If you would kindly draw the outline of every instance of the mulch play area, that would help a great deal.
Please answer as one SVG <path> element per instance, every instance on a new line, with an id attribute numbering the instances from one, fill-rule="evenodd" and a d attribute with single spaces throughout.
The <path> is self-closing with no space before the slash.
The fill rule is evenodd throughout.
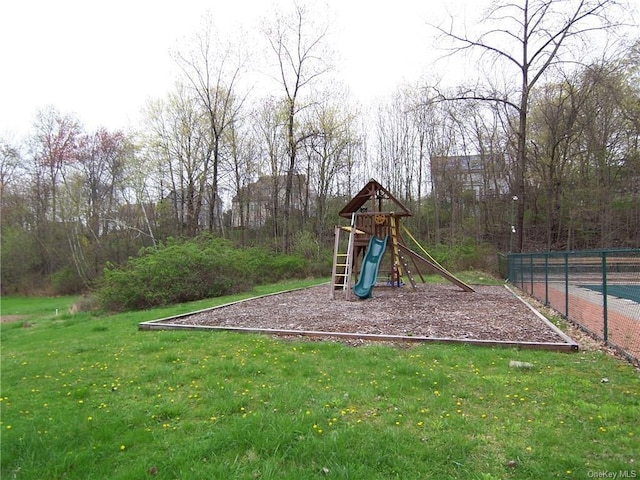
<path id="1" fill-rule="evenodd" d="M 376 287 L 371 298 L 346 300 L 342 291 L 333 300 L 329 284 L 317 286 L 254 298 L 179 316 L 141 323 L 139 329 L 178 329 L 225 330 L 304 338 L 336 339 L 354 345 L 374 341 L 401 342 L 423 342 L 432 341 L 515 346 L 527 348 L 574 351 L 578 349 L 578 345 L 511 290 L 503 286 L 474 286 L 475 292 L 466 292 L 454 285 L 418 284 L 415 292 L 410 288 Z"/>

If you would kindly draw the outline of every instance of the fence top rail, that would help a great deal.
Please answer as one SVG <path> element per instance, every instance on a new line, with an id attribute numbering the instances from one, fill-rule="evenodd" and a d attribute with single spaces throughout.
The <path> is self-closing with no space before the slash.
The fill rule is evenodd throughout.
<path id="1" fill-rule="evenodd" d="M 508 256 L 514 258 L 549 258 L 582 257 L 602 257 L 603 255 L 610 256 L 624 256 L 632 258 L 640 257 L 640 248 L 630 248 L 628 249 L 608 249 L 568 251 L 529 252 L 517 253 L 508 253 Z"/>
<path id="2" fill-rule="evenodd" d="M 581 266 L 598 265 L 602 264 L 603 256 L 595 257 L 581 256 L 561 257 L 556 256 L 552 257 L 518 257 L 521 261 L 524 260 L 523 264 L 532 263 L 536 265 L 542 265 L 546 264 L 553 265 L 563 265 L 566 263 L 572 266 Z M 612 265 L 635 265 L 640 263 L 640 256 L 635 257 L 631 256 L 612 256 L 606 255 L 607 264 Z"/>

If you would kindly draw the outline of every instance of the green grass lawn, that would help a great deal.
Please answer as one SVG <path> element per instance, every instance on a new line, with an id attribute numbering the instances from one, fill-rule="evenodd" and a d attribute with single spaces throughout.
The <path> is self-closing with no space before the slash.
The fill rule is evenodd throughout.
<path id="1" fill-rule="evenodd" d="M 1 325 L 1 479 L 316 479 L 516 479 L 593 478 L 603 472 L 640 476 L 640 379 L 636 370 L 629 364 L 599 352 L 567 353 L 434 344 L 406 347 L 382 345 L 350 347 L 334 342 L 287 341 L 264 336 L 219 332 L 139 331 L 137 323 L 211 306 L 226 299 L 216 299 L 149 311 L 107 316 L 65 313 L 74 298 L 36 299 L 2 298 L 2 315 L 22 314 L 28 319 Z M 533 363 L 532 369 L 509 368 L 510 359 Z M 261 295 L 290 285 L 257 288 Z M 304 316 L 304 305 L 296 313 Z"/>

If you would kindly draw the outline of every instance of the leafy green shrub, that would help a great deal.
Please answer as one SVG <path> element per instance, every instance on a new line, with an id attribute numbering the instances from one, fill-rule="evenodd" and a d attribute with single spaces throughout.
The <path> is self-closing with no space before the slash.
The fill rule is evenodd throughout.
<path id="1" fill-rule="evenodd" d="M 294 235 L 293 242 L 293 249 L 296 255 L 309 260 L 319 260 L 322 250 L 318 238 L 309 231 L 299 231 Z"/>
<path id="2" fill-rule="evenodd" d="M 317 277 L 330 276 L 333 262 L 333 244 L 329 247 L 322 245 L 317 236 L 307 231 L 300 231 L 294 237 L 294 245 L 293 247 L 295 254 L 307 261 L 308 276 L 313 277 Z"/>
<path id="3" fill-rule="evenodd" d="M 110 265 L 105 268 L 101 285 L 96 293 L 103 308 L 114 311 L 141 309 L 214 297 L 246 291 L 256 284 L 275 282 L 284 279 L 305 277 L 307 268 L 305 260 L 296 256 L 276 255 L 264 248 L 235 249 L 229 241 L 204 235 L 192 240 L 183 242 L 170 241 L 167 245 L 144 249 L 138 257 L 132 258 L 120 269 Z"/>
<path id="4" fill-rule="evenodd" d="M 294 255 L 275 255 L 267 249 L 259 247 L 254 247 L 243 251 L 244 261 L 240 263 L 247 269 L 246 275 L 256 284 L 270 283 L 286 279 L 295 278 L 302 278 L 306 276 L 307 262 L 301 257 Z"/>

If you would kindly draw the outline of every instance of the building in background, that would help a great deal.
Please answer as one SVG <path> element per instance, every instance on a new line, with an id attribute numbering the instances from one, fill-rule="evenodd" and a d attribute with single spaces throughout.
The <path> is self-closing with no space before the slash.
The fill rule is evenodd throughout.
<path id="1" fill-rule="evenodd" d="M 490 198 L 497 198 L 509 195 L 508 171 L 506 161 L 503 155 L 477 155 L 437 156 L 431 158 L 431 171 L 432 187 L 438 196 L 452 197 L 459 196 L 461 192 L 466 200 L 478 201 Z"/>
<path id="2" fill-rule="evenodd" d="M 270 218 L 282 211 L 285 201 L 286 175 L 278 176 L 261 176 L 257 181 L 244 186 L 232 200 L 231 211 L 231 227 L 236 228 L 259 228 L 264 226 Z M 293 177 L 291 197 L 291 211 L 308 215 L 314 215 L 316 194 L 310 186 L 305 175 L 298 174 Z"/>

